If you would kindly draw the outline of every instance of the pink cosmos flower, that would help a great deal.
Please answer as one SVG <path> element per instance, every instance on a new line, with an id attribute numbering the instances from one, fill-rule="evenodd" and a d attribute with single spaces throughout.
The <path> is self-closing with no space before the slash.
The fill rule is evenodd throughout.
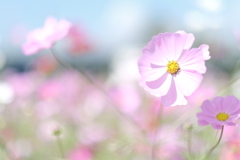
<path id="1" fill-rule="evenodd" d="M 53 17 L 48 17 L 46 20 L 43 28 L 38 28 L 30 32 L 27 36 L 27 42 L 22 46 L 22 50 L 25 55 L 30 55 L 35 53 L 43 49 L 48 49 L 52 47 L 55 42 L 61 39 L 67 35 L 70 28 L 71 28 L 71 23 L 64 19 L 58 21 Z"/>
<path id="2" fill-rule="evenodd" d="M 198 87 L 202 80 L 202 74 L 206 72 L 205 61 L 206 60 L 210 59 L 208 48 L 208 45 L 202 45 L 198 48 L 194 48 L 190 49 L 192 45 L 194 40 L 194 36 L 192 34 L 188 34 L 183 31 L 179 31 L 175 33 L 165 33 L 159 34 L 153 37 L 146 47 L 142 50 L 142 56 L 138 59 L 138 63 L 139 71 L 141 75 L 140 81 L 140 85 L 146 90 L 150 92 L 151 94 L 161 98 L 162 103 L 164 106 L 168 106 L 183 105 L 187 104 L 186 96 L 190 96 Z"/>
<path id="3" fill-rule="evenodd" d="M 237 126 L 237 124 L 233 122 L 235 120 L 239 118 L 240 112 L 240 101 L 236 98 L 233 96 L 228 96 L 224 98 L 222 97 L 215 97 L 211 103 L 209 100 L 204 101 L 201 107 L 202 111 L 202 112 L 197 114 L 198 119 L 198 123 L 200 126 L 204 126 L 210 124 L 215 129 L 221 129 L 222 125 L 233 126 Z"/>
<path id="4" fill-rule="evenodd" d="M 71 152 L 68 157 L 68 160 L 92 160 L 93 158 L 93 154 L 91 150 L 85 147 L 80 147 L 72 151 Z"/>

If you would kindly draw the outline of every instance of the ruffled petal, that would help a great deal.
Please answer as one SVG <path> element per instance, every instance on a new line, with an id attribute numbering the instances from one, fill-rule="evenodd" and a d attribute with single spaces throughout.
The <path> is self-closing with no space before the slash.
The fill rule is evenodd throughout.
<path id="1" fill-rule="evenodd" d="M 169 63 L 168 62 L 166 55 L 168 55 L 164 52 L 162 52 L 159 50 L 159 46 L 161 42 L 161 41 L 158 37 L 160 34 L 156 36 L 153 36 L 151 41 L 149 42 L 147 46 L 143 48 L 142 53 L 142 55 L 144 58 L 145 59 L 151 63 L 158 65 L 165 66 Z"/>
<path id="2" fill-rule="evenodd" d="M 188 34 L 184 31 L 180 30 L 182 31 L 178 31 L 175 33 L 178 33 L 182 35 L 184 43 L 184 45 L 183 49 L 187 49 L 191 48 L 192 45 L 195 39 L 194 35 L 190 33 L 191 34 Z"/>
<path id="3" fill-rule="evenodd" d="M 206 71 L 206 69 L 204 55 L 206 52 L 206 45 L 202 45 L 198 48 L 194 48 L 189 50 L 185 50 L 181 55 L 178 61 L 181 69 L 186 70 L 193 70 L 197 71 L 201 73 L 205 73 Z"/>
<path id="4" fill-rule="evenodd" d="M 164 34 L 159 34 L 158 37 L 157 37 L 160 42 L 158 46 L 159 46 L 160 53 L 164 54 L 168 61 L 177 60 L 178 60 L 185 46 L 185 37 L 183 36 L 179 33 L 162 33 Z"/>

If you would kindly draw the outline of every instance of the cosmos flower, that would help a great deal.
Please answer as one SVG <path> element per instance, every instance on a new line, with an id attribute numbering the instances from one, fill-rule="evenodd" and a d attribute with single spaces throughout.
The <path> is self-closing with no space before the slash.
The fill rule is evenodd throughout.
<path id="1" fill-rule="evenodd" d="M 89 148 L 85 147 L 79 147 L 77 148 L 72 151 L 71 152 L 68 157 L 69 160 L 92 160 L 93 158 L 93 154 L 91 150 Z"/>
<path id="2" fill-rule="evenodd" d="M 198 123 L 200 126 L 204 126 L 210 124 L 215 129 L 221 129 L 222 125 L 232 126 L 236 126 L 237 124 L 233 122 L 235 120 L 239 118 L 240 110 L 240 101 L 236 98 L 233 96 L 228 96 L 224 98 L 222 97 L 215 97 L 211 102 L 208 100 L 204 101 L 201 107 L 202 111 L 202 112 L 197 114 L 198 119 Z"/>
<path id="3" fill-rule="evenodd" d="M 140 81 L 140 85 L 146 90 L 150 92 L 151 94 L 161 98 L 163 106 L 167 106 L 186 105 L 187 103 L 186 96 L 190 96 L 198 87 L 202 80 L 202 74 L 206 72 L 205 61 L 206 60 L 210 59 L 208 48 L 208 45 L 202 45 L 198 48 L 194 48 L 190 49 L 192 45 L 194 40 L 194 36 L 192 34 L 188 34 L 183 31 L 179 31 L 175 33 L 164 33 L 156 35 L 152 39 L 148 44 L 143 50 L 142 55 L 138 60 L 138 64 L 139 70 L 141 76 Z"/>
<path id="4" fill-rule="evenodd" d="M 61 39 L 67 35 L 69 30 L 70 30 L 71 26 L 70 22 L 67 22 L 69 21 L 63 19 L 59 21 L 53 17 L 48 17 L 46 20 L 43 28 L 38 28 L 32 31 L 27 35 L 27 39 L 26 43 L 22 46 L 22 50 L 25 55 L 30 55 L 36 53 L 41 50 L 44 49 L 48 49 L 52 47 L 55 42 Z"/>

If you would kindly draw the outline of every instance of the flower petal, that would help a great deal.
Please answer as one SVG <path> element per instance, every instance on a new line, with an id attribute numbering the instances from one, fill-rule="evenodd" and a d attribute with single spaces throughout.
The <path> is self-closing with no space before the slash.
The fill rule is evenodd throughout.
<path id="1" fill-rule="evenodd" d="M 184 31 L 180 30 L 180 31 L 175 32 L 178 33 L 182 35 L 184 43 L 184 45 L 183 49 L 187 49 L 191 48 L 192 45 L 195 39 L 194 35 L 190 33 L 191 34 L 188 34 Z"/>
<path id="2" fill-rule="evenodd" d="M 192 71 L 181 70 L 179 74 L 175 77 L 176 84 L 182 94 L 186 96 L 190 96 L 198 87 L 200 84 L 203 78 L 201 73 Z"/>
<path id="3" fill-rule="evenodd" d="M 189 50 L 185 50 L 181 55 L 178 61 L 181 69 L 186 70 L 193 70 L 197 71 L 201 73 L 205 73 L 206 72 L 206 68 L 205 63 L 204 54 L 206 54 L 206 45 L 202 45 L 198 48 L 194 48 Z"/>
<path id="4" fill-rule="evenodd" d="M 221 129 L 222 127 L 222 125 L 218 124 L 211 124 L 214 129 Z"/>
<path id="5" fill-rule="evenodd" d="M 201 126 L 205 126 L 209 124 L 207 121 L 203 120 L 198 120 L 198 124 Z"/>
<path id="6" fill-rule="evenodd" d="M 161 99 L 162 105 L 166 107 L 170 106 L 175 103 L 175 102 L 177 98 L 177 92 L 175 84 L 175 82 L 172 77 L 171 84 L 171 85 L 166 95 L 162 96 Z"/>
<path id="7" fill-rule="evenodd" d="M 144 89 L 148 91 L 153 95 L 159 97 L 163 95 L 166 95 L 169 89 L 171 84 L 172 76 L 170 74 L 166 74 L 167 76 L 167 77 L 160 87 L 159 88 L 153 89 L 149 88 L 147 85 L 145 80 L 141 78 L 139 82 L 139 85 L 143 87 L 144 87 Z"/>
<path id="8" fill-rule="evenodd" d="M 160 87 L 165 81 L 167 78 L 168 74 L 166 71 L 166 73 L 156 80 L 152 81 L 150 81 L 148 82 L 147 80 L 146 84 L 149 88 L 154 89 L 156 89 Z"/>
<path id="9" fill-rule="evenodd" d="M 151 61 L 150 61 L 143 56 L 138 59 L 138 65 L 139 71 L 143 79 L 145 79 L 145 81 L 152 81 L 157 79 L 163 75 L 163 74 L 167 72 L 167 71 L 166 67 L 161 67 L 163 66 L 156 67 L 159 65 L 152 64 Z"/>
<path id="10" fill-rule="evenodd" d="M 162 54 L 164 54 L 168 61 L 177 60 L 178 60 L 185 46 L 185 37 L 178 33 L 172 34 L 174 33 L 163 33 L 158 35 L 158 38 L 160 41 L 159 49 Z"/>
<path id="11" fill-rule="evenodd" d="M 230 126 L 237 126 L 237 124 L 233 122 L 228 122 L 227 125 Z"/>
<path id="12" fill-rule="evenodd" d="M 158 37 L 158 34 L 157 36 L 153 36 L 151 41 L 149 42 L 147 46 L 143 48 L 142 53 L 142 57 L 151 63 L 159 65 L 166 66 L 168 62 L 168 61 L 166 57 L 167 54 L 165 52 L 161 52 L 159 49 L 159 45 L 162 45 L 159 43 L 161 43 Z"/>

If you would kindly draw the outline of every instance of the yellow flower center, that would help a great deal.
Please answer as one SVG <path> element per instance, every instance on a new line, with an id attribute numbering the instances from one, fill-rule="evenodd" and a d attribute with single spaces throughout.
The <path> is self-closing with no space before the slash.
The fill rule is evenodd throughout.
<path id="1" fill-rule="evenodd" d="M 229 115 L 225 113 L 221 113 L 217 114 L 216 118 L 220 121 L 226 121 L 229 117 Z"/>
<path id="2" fill-rule="evenodd" d="M 176 74 L 180 69 L 179 65 L 177 61 L 169 61 L 169 63 L 167 65 L 167 72 L 169 72 L 171 74 Z"/>

